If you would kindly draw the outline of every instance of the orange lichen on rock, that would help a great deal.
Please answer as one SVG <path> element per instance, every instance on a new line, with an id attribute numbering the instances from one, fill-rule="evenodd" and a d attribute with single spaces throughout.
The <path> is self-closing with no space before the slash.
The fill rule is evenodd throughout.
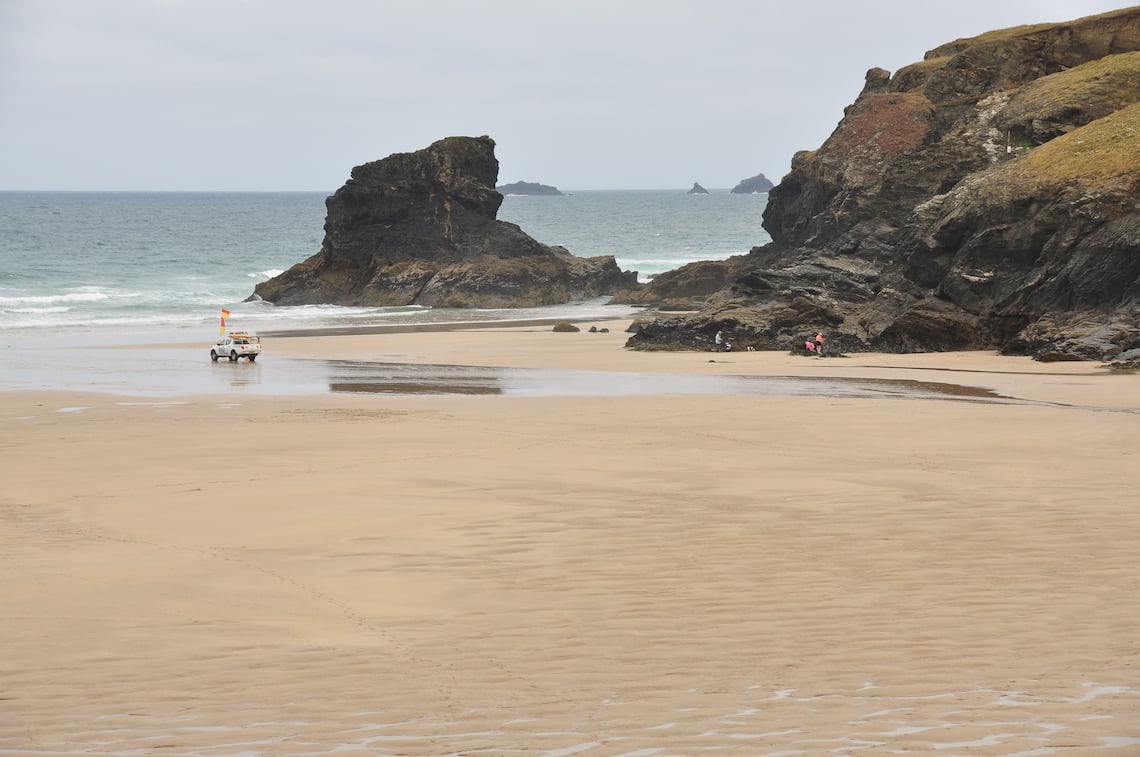
<path id="1" fill-rule="evenodd" d="M 933 107 L 929 100 L 919 92 L 901 93 L 876 93 L 863 95 L 848 109 L 842 122 L 821 148 L 821 152 L 851 155 L 860 153 L 888 156 L 906 153 L 922 145 L 930 130 L 930 117 Z"/>

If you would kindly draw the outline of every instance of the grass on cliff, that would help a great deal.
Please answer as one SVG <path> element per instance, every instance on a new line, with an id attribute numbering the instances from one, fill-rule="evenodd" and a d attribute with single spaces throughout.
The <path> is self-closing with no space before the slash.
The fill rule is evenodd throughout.
<path id="1" fill-rule="evenodd" d="M 1028 37 L 1038 33 L 1054 29 L 1087 27 L 1100 21 L 1132 12 L 1133 8 L 1123 8 L 1102 13 L 1085 16 L 1067 22 L 1030 24 L 989 31 L 973 37 L 959 39 L 938 48 L 933 52 L 952 50 L 959 50 L 965 47 L 978 44 L 1003 43 L 1023 37 Z"/>
<path id="2" fill-rule="evenodd" d="M 1038 23 L 1005 28 L 986 32 L 959 42 L 966 41 L 975 44 L 995 43 L 999 42 L 1003 43 L 1011 40 L 1049 30 L 1061 25 L 1054 23 Z"/>
<path id="3" fill-rule="evenodd" d="M 1140 101 L 1140 51 L 1108 56 L 1028 83 L 1015 94 L 1001 116 L 1002 120 L 1010 124 L 1023 123 L 1034 118 L 1062 118 L 1076 109 L 1088 115 L 1089 119 L 1098 118 Z"/>
<path id="4" fill-rule="evenodd" d="M 1105 20 L 1134 13 L 1135 8 L 1123 8 L 1094 15 L 1086 16 L 1066 22 L 1029 24 L 988 31 L 973 37 L 959 38 L 928 51 L 925 60 L 900 69 L 900 73 L 907 71 L 928 73 L 945 65 L 956 56 L 971 48 L 1001 46 L 1010 44 L 1019 39 L 1028 38 L 1031 45 L 1033 36 L 1053 30 L 1061 30 L 1070 35 L 1079 34 L 1084 30 L 1094 28 Z"/>
<path id="5" fill-rule="evenodd" d="M 898 73 L 911 72 L 930 72 L 942 68 L 949 62 L 953 60 L 952 56 L 937 56 L 910 64 L 899 69 Z"/>
<path id="6" fill-rule="evenodd" d="M 1076 183 L 1090 189 L 1135 191 L 1140 171 L 1140 103 L 1136 103 L 1031 150 L 1023 157 L 1003 167 L 1002 178 L 1025 189 L 1043 185 L 1054 186 Z"/>

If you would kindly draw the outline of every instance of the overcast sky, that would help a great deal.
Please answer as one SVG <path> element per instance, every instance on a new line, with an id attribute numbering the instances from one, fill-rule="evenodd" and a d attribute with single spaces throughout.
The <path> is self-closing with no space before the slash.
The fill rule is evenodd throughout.
<path id="1" fill-rule="evenodd" d="M 869 67 L 898 70 L 944 42 L 1008 26 L 1076 18 L 1128 6 L 1095 0 L 866 0 L 351 0 L 0 0 L 0 189 L 121 190 L 297 190 L 331 192 L 345 182 L 353 165 L 424 147 L 448 135 L 490 135 L 497 144 L 501 183 L 527 180 L 573 189 L 725 188 L 759 172 L 778 182 L 797 150 L 818 148 L 859 92 Z"/>

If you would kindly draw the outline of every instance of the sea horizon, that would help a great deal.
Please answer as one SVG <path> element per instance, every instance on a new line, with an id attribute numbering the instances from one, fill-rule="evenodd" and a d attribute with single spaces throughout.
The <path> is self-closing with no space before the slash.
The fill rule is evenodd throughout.
<path id="1" fill-rule="evenodd" d="M 330 197 L 338 188 L 330 190 L 310 189 L 93 189 L 0 189 L 0 194 L 233 194 L 240 195 L 263 194 L 323 194 Z M 678 186 L 674 187 L 640 188 L 557 188 L 563 195 L 586 192 L 611 192 L 615 193 L 628 192 L 679 192 L 688 194 L 691 187 Z M 733 187 L 706 186 L 707 193 L 732 193 Z M 509 193 L 503 197 L 557 197 L 561 195 L 525 194 Z M 767 191 L 735 194 L 766 195 Z"/>

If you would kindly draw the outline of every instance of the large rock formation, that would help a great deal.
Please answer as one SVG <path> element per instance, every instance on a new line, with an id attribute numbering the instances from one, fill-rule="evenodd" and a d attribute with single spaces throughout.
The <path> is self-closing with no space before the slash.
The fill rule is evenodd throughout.
<path id="1" fill-rule="evenodd" d="M 503 198 L 494 188 L 498 170 L 492 138 L 448 137 L 419 152 L 398 154 L 353 168 L 350 180 L 328 199 L 324 241 L 320 252 L 255 288 L 254 296 L 280 305 L 331 304 L 359 306 L 522 307 L 552 305 L 609 295 L 623 288 L 636 286 L 636 272 L 621 272 L 612 256 L 578 258 L 563 248 L 546 246 L 529 237 L 517 225 L 495 220 Z"/>
<path id="2" fill-rule="evenodd" d="M 648 348 L 706 347 L 716 330 L 731 330 L 738 345 L 783 350 L 819 329 L 830 335 L 829 344 L 838 350 L 925 351 L 983 348 L 1050 359 L 1106 359 L 1140 346 L 1140 9 L 1134 7 L 1064 23 L 1012 28 L 946 44 L 892 75 L 878 68 L 868 72 L 865 87 L 820 149 L 796 154 L 790 172 L 770 192 L 762 223 L 774 241 L 728 261 L 695 265 L 657 276 L 646 288 L 621 295 L 620 301 L 696 309 L 694 314 L 650 322 L 628 344 Z"/>

